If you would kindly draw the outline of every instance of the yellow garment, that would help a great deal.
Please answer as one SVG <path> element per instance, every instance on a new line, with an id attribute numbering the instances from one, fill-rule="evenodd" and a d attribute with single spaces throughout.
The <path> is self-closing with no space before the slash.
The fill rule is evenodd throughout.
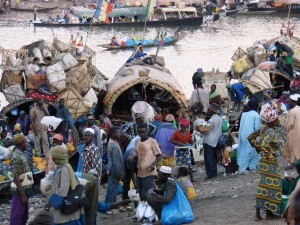
<path id="1" fill-rule="evenodd" d="M 14 126 L 13 132 L 14 131 L 21 131 L 21 124 L 20 123 L 16 123 Z"/>
<path id="2" fill-rule="evenodd" d="M 175 158 L 163 157 L 163 159 L 157 164 L 157 168 L 160 168 L 162 166 L 168 166 L 172 168 L 175 166 Z"/>

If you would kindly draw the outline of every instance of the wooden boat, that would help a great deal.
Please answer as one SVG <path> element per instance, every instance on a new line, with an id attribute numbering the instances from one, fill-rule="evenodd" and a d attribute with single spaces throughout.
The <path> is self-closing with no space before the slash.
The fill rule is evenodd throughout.
<path id="1" fill-rule="evenodd" d="M 248 10 L 248 12 L 256 13 L 267 12 L 273 12 L 279 14 L 286 14 L 286 16 L 289 12 L 289 8 L 265 8 L 253 7 L 249 7 Z M 300 14 L 300 7 L 298 8 L 291 8 L 290 13 L 291 14 L 298 14 L 296 15 Z"/>
<path id="2" fill-rule="evenodd" d="M 143 43 L 143 41 L 136 41 L 134 45 L 127 46 L 127 45 L 114 46 L 109 44 L 99 45 L 97 46 L 100 46 L 106 49 L 107 50 L 121 50 L 134 48 L 140 43 L 142 43 L 143 45 L 143 47 L 157 47 L 159 44 L 157 40 L 155 41 L 149 41 L 145 43 L 145 42 Z M 176 43 L 180 40 L 184 38 L 186 35 L 186 33 L 175 33 L 174 36 L 167 37 L 164 42 L 164 46 L 174 45 Z"/>
<path id="3" fill-rule="evenodd" d="M 289 14 L 287 13 L 294 14 L 300 14 L 300 2 L 297 0 L 280 0 L 276 1 L 272 0 L 261 0 L 257 2 L 250 2 L 246 4 L 248 13 L 249 12 L 255 12 L 259 13 L 262 12 L 275 11 L 275 13 L 282 14 Z"/>
<path id="4" fill-rule="evenodd" d="M 212 15 L 200 16 L 193 17 L 191 16 L 186 18 L 184 17 L 168 18 L 156 20 L 147 21 L 147 27 L 159 27 L 163 26 L 167 27 L 190 26 L 199 26 L 205 23 L 218 20 L 222 17 L 224 17 L 232 15 L 238 12 L 238 10 L 230 10 L 228 11 Z M 137 21 L 131 22 L 133 21 L 120 22 L 122 21 L 116 22 L 112 21 L 110 24 L 104 23 L 95 23 L 91 26 L 96 27 L 140 27 L 144 26 L 145 22 L 143 21 Z M 34 26 L 39 27 L 89 27 L 92 25 L 89 23 L 52 23 L 48 22 L 36 23 L 35 21 Z M 196 8 L 195 11 L 196 13 Z"/>
<path id="5" fill-rule="evenodd" d="M 9 9 L 13 11 L 26 12 L 34 12 L 34 8 L 21 8 L 12 7 Z M 47 8 L 37 7 L 37 11 L 38 13 L 40 12 L 44 12 L 46 13 L 56 9 L 58 9 L 58 7 L 51 7 Z"/>
<path id="6" fill-rule="evenodd" d="M 163 113 L 171 113 L 175 115 L 180 111 L 185 114 L 187 107 L 187 99 L 180 85 L 170 71 L 164 67 L 164 57 L 157 57 L 156 63 L 152 65 L 146 64 L 142 60 L 138 59 L 124 65 L 116 74 L 107 85 L 107 92 L 103 101 L 105 109 L 108 114 L 112 114 L 112 122 L 118 125 L 121 125 L 126 122 L 126 117 L 131 114 L 131 106 L 137 101 L 141 101 L 150 102 L 155 101 L 160 108 L 161 106 Z"/>

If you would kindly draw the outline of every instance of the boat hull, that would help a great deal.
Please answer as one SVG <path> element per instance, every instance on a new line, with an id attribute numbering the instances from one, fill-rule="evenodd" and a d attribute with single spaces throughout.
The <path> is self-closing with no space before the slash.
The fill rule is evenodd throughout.
<path id="1" fill-rule="evenodd" d="M 232 10 L 234 11 L 229 11 L 225 13 L 225 12 L 220 14 L 210 15 L 202 17 L 187 18 L 179 19 L 174 19 L 151 21 L 147 21 L 147 27 L 159 27 L 163 26 L 168 27 L 189 26 L 199 26 L 203 24 L 204 23 L 211 21 L 215 21 L 225 16 L 229 16 L 239 11 L 237 10 Z M 93 27 L 140 27 L 144 26 L 145 22 L 141 21 L 142 22 L 128 22 L 105 24 L 107 23 L 96 23 L 92 24 Z M 34 26 L 39 27 L 89 27 L 92 25 L 88 23 L 61 24 L 57 23 L 56 23 L 34 23 Z"/>
<path id="2" fill-rule="evenodd" d="M 288 14 L 289 12 L 289 8 L 264 8 L 252 7 L 248 7 L 248 12 L 254 12 L 252 13 L 257 12 L 257 13 L 264 12 L 271 12 L 273 11 L 274 13 L 283 14 Z M 291 14 L 300 14 L 300 8 L 291 8 L 290 13 Z"/>
<path id="3" fill-rule="evenodd" d="M 9 9 L 13 11 L 26 12 L 34 12 L 34 9 L 32 8 L 16 8 L 12 7 Z M 54 7 L 50 8 L 37 8 L 37 12 L 39 13 L 40 12 L 48 12 L 56 9 L 59 7 Z"/>

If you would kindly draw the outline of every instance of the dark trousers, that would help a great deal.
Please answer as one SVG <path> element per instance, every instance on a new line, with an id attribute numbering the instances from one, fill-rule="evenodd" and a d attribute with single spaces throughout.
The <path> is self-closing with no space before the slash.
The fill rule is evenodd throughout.
<path id="1" fill-rule="evenodd" d="M 287 69 L 286 71 L 292 78 L 293 76 L 293 69 L 292 64 L 286 64 Z"/>
<path id="2" fill-rule="evenodd" d="M 148 177 L 140 178 L 142 177 L 137 177 L 137 184 L 139 192 L 140 200 L 142 201 L 146 201 L 147 199 L 146 195 L 147 191 L 151 189 L 151 188 L 155 188 L 154 181 L 153 181 L 155 176 L 146 176 Z"/>
<path id="3" fill-rule="evenodd" d="M 126 168 L 125 169 L 125 175 L 123 179 L 123 189 L 122 198 L 123 200 L 128 199 L 129 199 L 128 192 L 130 189 L 130 183 L 132 179 L 135 189 L 137 189 L 136 181 L 136 177 L 135 172 L 130 170 Z"/>
<path id="4" fill-rule="evenodd" d="M 213 147 L 207 144 L 204 144 L 204 158 L 205 166 L 207 177 L 208 178 L 213 178 L 217 176 L 217 169 L 216 156 L 217 148 L 215 147 Z"/>

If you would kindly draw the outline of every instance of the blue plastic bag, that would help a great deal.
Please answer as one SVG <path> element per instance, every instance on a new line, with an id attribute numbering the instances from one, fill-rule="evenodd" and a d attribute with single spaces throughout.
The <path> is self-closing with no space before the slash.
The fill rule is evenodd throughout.
<path id="1" fill-rule="evenodd" d="M 176 183 L 176 190 L 177 188 L 176 194 L 174 198 L 170 203 L 166 204 L 163 205 L 161 219 L 163 225 L 178 225 L 183 224 L 190 223 L 194 221 L 194 216 L 190 205 L 185 195 L 181 189 L 177 182 L 173 181 Z"/>

